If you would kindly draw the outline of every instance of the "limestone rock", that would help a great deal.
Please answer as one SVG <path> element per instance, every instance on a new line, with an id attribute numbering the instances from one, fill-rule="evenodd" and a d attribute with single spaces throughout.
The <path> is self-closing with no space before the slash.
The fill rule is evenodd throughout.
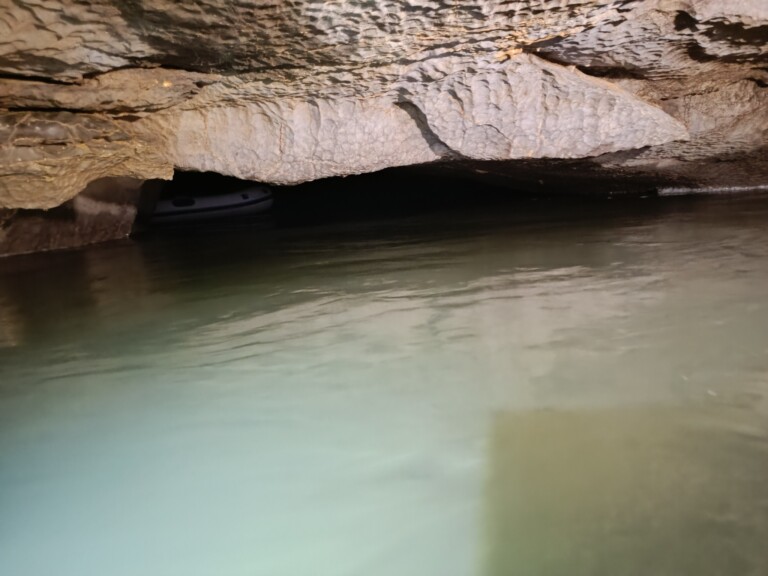
<path id="1" fill-rule="evenodd" d="M 404 96 L 420 109 L 431 129 L 440 140 L 463 157 L 488 160 L 523 158 L 582 158 L 620 150 L 640 148 L 689 138 L 685 126 L 659 109 L 606 81 L 590 77 L 575 70 L 548 63 L 534 56 L 521 55 L 503 63 L 492 63 L 481 66 L 464 63 L 443 77 L 443 71 L 420 76 L 418 86 L 424 86 L 418 93 Z"/>
<path id="2" fill-rule="evenodd" d="M 28 112 L 9 112 L 0 116 L 0 207 L 29 208 L 49 208 L 59 205 L 73 197 L 96 179 L 120 176 L 139 178 L 171 178 L 172 168 L 158 151 L 160 147 L 143 136 L 138 136 L 133 122 L 98 114 L 77 114 L 69 112 Z"/>
<path id="3" fill-rule="evenodd" d="M 587 172 L 595 167 L 617 179 L 682 183 L 689 186 L 722 185 L 734 177 L 746 186 L 768 182 L 768 9 L 764 0 L 721 2 L 713 0 L 470 0 L 448 3 L 438 0 L 315 1 L 311 0 L 194 0 L 182 3 L 165 0 L 15 0 L 0 7 L 0 207 L 53 207 L 73 197 L 93 180 L 106 177 L 169 178 L 175 168 L 212 171 L 274 183 L 293 183 L 330 176 L 368 172 L 391 166 L 439 162 L 468 167 L 481 160 L 494 162 L 483 170 L 518 173 L 532 162 L 580 162 Z"/>
<path id="4" fill-rule="evenodd" d="M 169 148 L 174 165 L 180 168 L 218 172 L 247 179 L 284 184 L 297 183 L 335 175 L 369 172 L 393 166 L 430 162 L 439 158 L 439 154 L 432 150 L 417 126 L 406 112 L 394 104 L 392 98 L 382 97 L 365 100 L 285 100 L 275 103 L 255 104 L 185 111 L 176 116 L 170 116 L 170 124 L 162 123 L 175 137 Z"/>
<path id="5" fill-rule="evenodd" d="M 219 78 L 213 75 L 182 71 L 152 68 L 148 69 L 121 69 L 84 80 L 77 84 L 52 84 L 36 80 L 4 79 L 0 84 L 0 108 L 12 110 L 17 107 L 44 110 L 62 110 L 84 112 L 109 112 L 115 114 L 149 112 L 167 108 L 182 102 L 199 92 L 202 87 L 216 82 Z"/>
<path id="6" fill-rule="evenodd" d="M 73 247 L 125 237 L 130 234 L 137 212 L 137 206 L 143 181 L 130 178 L 107 178 L 93 181 L 75 198 L 51 210 L 0 210 L 0 255 L 11 255 Z"/>

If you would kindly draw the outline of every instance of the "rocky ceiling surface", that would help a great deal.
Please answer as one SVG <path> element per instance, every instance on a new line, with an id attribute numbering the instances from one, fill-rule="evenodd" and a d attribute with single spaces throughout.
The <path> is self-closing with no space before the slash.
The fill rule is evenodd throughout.
<path id="1" fill-rule="evenodd" d="M 0 6 L 0 207 L 54 207 L 74 196 L 92 181 L 104 177 L 169 178 L 175 169 L 210 171 L 269 183 L 290 184 L 331 176 L 368 172 L 386 167 L 441 162 L 515 175 L 532 161 L 579 162 L 585 169 L 619 175 L 628 181 L 651 176 L 661 185 L 714 186 L 768 184 L 768 2 L 764 0 L 324 0 L 9 0 Z"/>

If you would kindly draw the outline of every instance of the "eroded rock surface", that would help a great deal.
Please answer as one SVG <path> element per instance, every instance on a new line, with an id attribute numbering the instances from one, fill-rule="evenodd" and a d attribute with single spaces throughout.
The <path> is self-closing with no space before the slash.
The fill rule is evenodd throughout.
<path id="1" fill-rule="evenodd" d="M 143 180 L 124 178 L 105 178 L 93 181 L 74 198 L 50 210 L 22 210 L 0 209 L 0 255 L 4 256 L 75 247 L 125 237 L 131 232 L 137 213 L 137 206 L 143 184 Z"/>
<path id="2" fill-rule="evenodd" d="M 106 177 L 169 178 L 175 168 L 213 171 L 282 185 L 330 176 L 369 172 L 386 167 L 442 161 L 464 166 L 492 160 L 483 170 L 518 172 L 537 159 L 580 160 L 585 168 L 618 175 L 616 181 L 655 178 L 666 185 L 700 186 L 768 184 L 768 4 L 763 0 L 557 0 L 507 1 L 378 0 L 374 2 L 297 0 L 89 1 L 16 0 L 0 8 L 0 149 L 0 207 L 53 207 L 74 196 L 93 180 Z"/>

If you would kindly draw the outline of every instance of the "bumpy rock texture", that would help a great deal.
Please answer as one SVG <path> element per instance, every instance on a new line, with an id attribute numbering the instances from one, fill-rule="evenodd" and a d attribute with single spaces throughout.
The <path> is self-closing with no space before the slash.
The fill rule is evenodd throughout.
<path id="1" fill-rule="evenodd" d="M 611 175 L 614 187 L 652 180 L 663 186 L 758 185 L 768 183 L 768 2 L 764 0 L 463 0 L 194 0 L 182 3 L 169 0 L 11 0 L 0 8 L 0 208 L 53 207 L 73 197 L 94 180 L 107 177 L 170 178 L 174 169 L 205 170 L 271 183 L 286 184 L 395 166 L 441 161 L 482 173 L 506 174 L 522 184 L 543 180 L 524 176 L 546 172 L 546 162 Z"/>

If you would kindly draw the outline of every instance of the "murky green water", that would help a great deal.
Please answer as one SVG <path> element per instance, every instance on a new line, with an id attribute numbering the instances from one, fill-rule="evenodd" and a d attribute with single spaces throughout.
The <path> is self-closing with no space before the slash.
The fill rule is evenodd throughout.
<path id="1" fill-rule="evenodd" d="M 768 198 L 755 198 L 598 203 L 526 213 L 515 208 L 306 229 L 185 235 L 0 262 L 0 575 L 247 576 L 471 576 L 764 575 L 768 573 Z"/>

